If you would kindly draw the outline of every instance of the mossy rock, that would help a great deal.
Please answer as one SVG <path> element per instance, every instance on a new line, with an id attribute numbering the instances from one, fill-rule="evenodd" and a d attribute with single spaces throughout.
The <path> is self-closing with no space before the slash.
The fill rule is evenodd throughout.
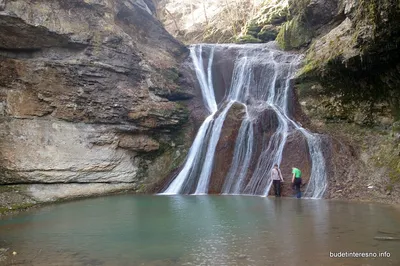
<path id="1" fill-rule="evenodd" d="M 11 213 L 12 212 L 25 210 L 30 208 L 36 205 L 35 203 L 20 203 L 22 204 L 17 204 L 13 205 L 10 207 L 0 207 L 0 215 L 7 214 Z"/>
<path id="2" fill-rule="evenodd" d="M 165 78 L 174 82 L 178 82 L 180 75 L 179 70 L 175 68 L 169 68 L 164 70 L 163 69 L 162 73 Z"/>
<path id="3" fill-rule="evenodd" d="M 263 41 L 259 39 L 254 37 L 255 36 L 247 35 L 243 35 L 245 36 L 241 36 L 236 39 L 236 43 L 242 43 L 240 44 L 249 43 L 260 43 Z"/>
<path id="4" fill-rule="evenodd" d="M 272 11 L 269 9 L 264 12 L 267 12 L 263 14 L 257 18 L 257 22 L 261 24 L 266 24 L 279 25 L 286 21 L 287 20 L 288 12 L 286 8 L 282 8 L 284 9 L 276 10 L 272 10 Z"/>
<path id="5" fill-rule="evenodd" d="M 400 121 L 397 121 L 393 123 L 392 127 L 392 131 L 398 133 L 400 133 Z"/>
<path id="6" fill-rule="evenodd" d="M 258 25 L 253 22 L 251 22 L 246 26 L 246 30 L 245 33 L 249 35 L 253 35 L 252 33 L 258 34 L 257 33 L 261 31 L 262 26 Z"/>
<path id="7" fill-rule="evenodd" d="M 313 36 L 313 32 L 311 28 L 307 26 L 307 23 L 303 22 L 300 16 L 296 16 L 295 18 L 285 23 L 281 28 L 277 38 L 278 45 L 284 50 L 288 50 L 297 49 L 307 46 L 311 41 Z"/>
<path id="8" fill-rule="evenodd" d="M 268 26 L 264 26 L 261 31 L 257 34 L 257 38 L 265 42 L 272 41 L 276 39 L 278 33 L 273 27 L 266 25 Z"/>
<path id="9" fill-rule="evenodd" d="M 257 38 L 258 33 L 259 33 L 262 28 L 263 27 L 257 24 L 253 21 L 249 21 L 244 28 L 243 32 L 242 30 L 242 35 L 245 36 L 251 36 L 255 38 Z M 237 39 L 240 38 L 239 36 Z"/>
<path id="10" fill-rule="evenodd" d="M 279 5 L 272 4 L 268 1 L 266 1 L 262 7 L 258 15 L 257 17 L 256 15 L 256 20 L 259 25 L 264 25 L 269 24 L 278 25 L 286 21 L 289 14 L 288 6 L 283 5 L 285 4 Z"/>
<path id="11" fill-rule="evenodd" d="M 265 1 L 260 8 L 252 18 L 252 19 L 247 22 L 236 41 L 240 43 L 265 42 L 271 41 L 275 39 L 278 33 L 278 29 L 281 24 L 287 20 L 288 14 L 288 6 L 283 3 L 277 3 L 269 1 Z M 248 35 L 254 38 L 245 37 Z"/>

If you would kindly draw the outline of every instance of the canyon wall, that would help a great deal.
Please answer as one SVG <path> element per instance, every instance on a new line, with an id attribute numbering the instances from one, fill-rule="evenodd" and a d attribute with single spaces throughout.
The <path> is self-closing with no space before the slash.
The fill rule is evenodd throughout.
<path id="1" fill-rule="evenodd" d="M 155 7 L 151 1 L 133 0 L 76 0 L 70 1 L 54 0 L 9 0 L 0 2 L 0 200 L 3 208 L 13 208 L 13 201 L 31 203 L 126 190 L 147 192 L 181 163 L 191 142 L 193 128 L 189 122 L 190 112 L 185 101 L 193 97 L 192 86 L 184 80 L 179 70 L 181 63 L 188 55 L 188 49 L 169 34 L 155 17 Z"/>

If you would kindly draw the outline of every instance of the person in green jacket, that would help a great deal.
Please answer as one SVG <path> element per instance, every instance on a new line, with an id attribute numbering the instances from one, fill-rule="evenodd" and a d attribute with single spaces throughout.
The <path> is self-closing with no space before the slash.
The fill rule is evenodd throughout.
<path id="1" fill-rule="evenodd" d="M 292 179 L 292 183 L 294 187 L 296 192 L 296 196 L 297 198 L 301 198 L 301 193 L 300 189 L 302 182 L 301 176 L 302 174 L 300 170 L 298 168 L 292 167 L 292 175 L 293 173 Z"/>

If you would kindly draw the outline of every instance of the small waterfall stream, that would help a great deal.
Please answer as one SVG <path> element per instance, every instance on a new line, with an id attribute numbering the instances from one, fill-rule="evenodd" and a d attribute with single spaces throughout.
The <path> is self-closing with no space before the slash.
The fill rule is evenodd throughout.
<path id="1" fill-rule="evenodd" d="M 207 194 L 216 156 L 227 156 L 223 154 L 216 155 L 216 150 L 227 115 L 234 104 L 242 105 L 245 113 L 237 134 L 231 164 L 227 172 L 220 194 L 239 194 L 268 195 L 272 182 L 270 178 L 270 171 L 275 163 L 280 165 L 283 159 L 285 146 L 289 136 L 295 132 L 301 132 L 307 142 L 311 167 L 310 178 L 305 191 L 305 197 L 320 198 L 324 195 L 327 185 L 325 166 L 325 160 L 323 156 L 320 136 L 312 133 L 305 129 L 295 122 L 291 113 L 290 82 L 301 60 L 301 56 L 277 50 L 274 43 L 267 44 L 231 45 L 213 45 L 203 44 L 190 47 L 191 57 L 202 94 L 205 106 L 210 114 L 204 121 L 199 130 L 182 169 L 162 194 Z M 225 87 L 215 79 L 217 74 L 227 72 L 232 79 L 225 81 Z M 225 95 L 218 103 L 216 99 L 216 92 L 223 92 L 225 89 Z M 258 134 L 255 129 L 270 123 L 269 129 L 264 129 Z M 232 69 L 230 74 L 228 65 Z M 265 120 L 265 115 L 270 118 Z M 269 130 L 274 127 L 273 132 Z"/>

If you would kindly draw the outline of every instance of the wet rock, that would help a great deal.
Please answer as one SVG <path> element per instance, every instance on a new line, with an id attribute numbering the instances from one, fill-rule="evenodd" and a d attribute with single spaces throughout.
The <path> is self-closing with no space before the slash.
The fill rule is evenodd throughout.
<path id="1" fill-rule="evenodd" d="M 6 1 L 7 0 L 0 0 L 0 11 L 3 11 L 5 7 Z"/>
<path id="2" fill-rule="evenodd" d="M 291 181 L 292 177 L 292 167 L 296 167 L 302 171 L 302 178 L 303 188 L 300 190 L 304 191 L 305 190 L 304 186 L 307 184 L 311 174 L 311 168 L 312 164 L 310 156 L 307 140 L 303 134 L 299 131 L 295 131 L 294 133 L 288 136 L 287 142 L 284 148 L 283 152 L 282 161 L 280 167 L 284 180 L 285 181 L 282 186 L 282 196 L 292 196 L 294 193 Z"/>
<path id="3" fill-rule="evenodd" d="M 262 173 L 261 180 L 253 177 L 254 174 L 257 173 L 257 169 L 263 168 L 263 166 L 258 165 L 259 161 L 262 160 L 261 157 L 269 156 L 271 154 L 266 154 L 266 147 L 271 143 L 273 134 L 277 130 L 279 123 L 278 117 L 275 112 L 271 109 L 267 108 L 260 113 L 257 118 L 254 128 L 254 135 L 255 137 L 253 149 L 253 157 L 250 161 L 249 169 L 247 174 L 245 183 L 247 183 L 244 193 L 253 193 L 254 189 L 259 195 L 265 192 L 259 189 L 265 187 L 267 180 L 265 177 L 265 173 Z M 255 187 L 259 187 L 257 190 Z"/>
<path id="4" fill-rule="evenodd" d="M 212 174 L 210 180 L 209 193 L 220 193 L 225 180 L 227 174 L 231 166 L 235 144 L 241 124 L 245 114 L 245 106 L 238 103 L 234 103 L 231 107 L 227 114 L 226 118 L 224 122 L 219 141 L 216 148 L 216 156 L 214 162 Z"/>
<path id="5" fill-rule="evenodd" d="M 313 26 L 320 27 L 326 23 L 329 23 L 334 17 L 338 15 L 339 9 L 339 1 L 325 0 L 310 0 L 304 11 L 307 16 L 307 18 L 310 18 L 309 23 Z M 292 3 L 294 2 L 298 2 L 300 1 L 295 1 L 293 0 Z"/>

